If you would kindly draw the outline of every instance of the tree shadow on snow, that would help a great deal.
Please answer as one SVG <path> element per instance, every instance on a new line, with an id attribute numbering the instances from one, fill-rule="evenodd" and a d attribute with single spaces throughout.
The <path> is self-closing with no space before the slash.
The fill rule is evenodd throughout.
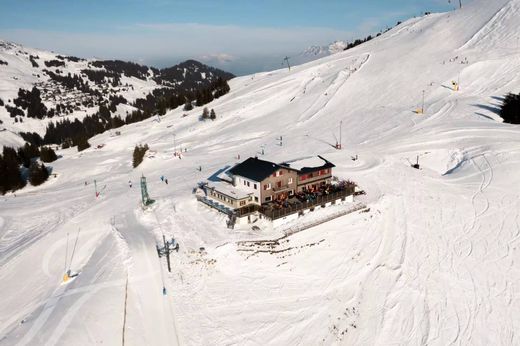
<path id="1" fill-rule="evenodd" d="M 505 99 L 505 97 L 495 96 L 491 96 L 491 98 L 495 100 L 503 103 Z"/>
<path id="2" fill-rule="evenodd" d="M 478 112 L 476 113 L 475 114 L 477 115 L 490 120 L 494 121 L 496 120 L 491 117 Z"/>
<path id="3" fill-rule="evenodd" d="M 477 104 L 473 104 L 472 106 L 488 111 L 498 115 L 500 115 L 500 113 L 501 109 L 499 105 L 489 105 Z"/>

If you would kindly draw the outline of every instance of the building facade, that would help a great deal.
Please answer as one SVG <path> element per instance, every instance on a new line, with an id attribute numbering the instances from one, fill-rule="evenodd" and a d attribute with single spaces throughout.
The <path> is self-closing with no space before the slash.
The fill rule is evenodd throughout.
<path id="1" fill-rule="evenodd" d="M 332 169 L 334 165 L 319 155 L 318 157 L 295 160 L 278 164 L 252 157 L 224 172 L 230 179 L 223 179 L 219 182 L 209 183 L 207 187 L 207 196 L 233 209 L 240 208 L 252 204 L 261 205 L 273 202 L 286 200 L 298 192 L 307 191 L 313 192 L 321 186 L 332 182 Z"/>

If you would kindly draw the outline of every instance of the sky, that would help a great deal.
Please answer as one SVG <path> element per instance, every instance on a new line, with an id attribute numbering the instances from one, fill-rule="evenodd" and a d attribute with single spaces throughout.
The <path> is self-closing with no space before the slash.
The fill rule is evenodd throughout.
<path id="1" fill-rule="evenodd" d="M 421 14 L 426 11 L 439 12 L 453 9 L 454 5 L 445 0 L 224 0 L 6 0 L 0 0 L 0 38 L 32 47 L 86 58 L 121 59 L 159 67 L 166 67 L 190 58 L 230 71 L 238 75 L 271 69 L 279 66 L 280 57 L 297 54 L 312 45 L 326 45 L 337 40 L 348 41 L 384 30 L 398 22 Z"/>

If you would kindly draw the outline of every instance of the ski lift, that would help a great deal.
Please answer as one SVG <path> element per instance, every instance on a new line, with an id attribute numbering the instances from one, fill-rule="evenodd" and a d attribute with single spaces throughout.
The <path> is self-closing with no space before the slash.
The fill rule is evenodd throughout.
<path id="1" fill-rule="evenodd" d="M 412 168 L 420 170 L 418 169 L 420 169 L 419 160 L 419 156 L 417 156 L 417 158 L 416 163 L 411 165 Z"/>

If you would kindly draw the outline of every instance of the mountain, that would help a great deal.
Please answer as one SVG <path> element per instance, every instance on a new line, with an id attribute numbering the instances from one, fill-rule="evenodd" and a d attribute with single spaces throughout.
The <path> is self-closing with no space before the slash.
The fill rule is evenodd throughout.
<path id="1" fill-rule="evenodd" d="M 100 105 L 115 105 L 118 109 L 113 114 L 124 115 L 138 109 L 145 110 L 146 98 L 153 97 L 175 95 L 193 95 L 207 88 L 213 88 L 219 79 L 228 80 L 235 77 L 231 74 L 205 65 L 192 59 L 168 68 L 159 70 L 155 68 L 118 60 L 83 59 L 30 48 L 6 41 L 0 41 L 0 130 L 4 130 L 0 145 L 5 144 L 19 145 L 24 142 L 16 133 L 21 132 L 36 132 L 42 135 L 49 121 L 66 118 L 81 118 L 97 111 Z"/>
<path id="2" fill-rule="evenodd" d="M 92 147 L 79 153 L 74 148 L 60 150 L 52 168 L 55 175 L 38 187 L 29 186 L 1 198 L 0 217 L 0 345 L 27 344 L 121 344 L 158 345 L 410 345 L 520 345 L 520 273 L 517 266 L 520 261 L 520 127 L 503 123 L 498 114 L 502 98 L 509 92 L 520 93 L 520 62 L 517 45 L 520 0 L 473 0 L 459 10 L 411 19 L 365 44 L 300 66 L 231 79 L 229 93 L 206 105 L 218 114 L 215 121 L 199 121 L 200 110 L 169 110 L 158 122 L 151 119 L 121 127 L 120 137 L 104 133 L 90 139 Z M 193 187 L 238 162 L 255 156 L 278 163 L 319 154 L 337 166 L 332 170 L 337 179 L 355 181 L 366 194 L 355 198 L 367 208 L 295 234 L 285 235 L 326 215 L 344 212 L 340 205 L 314 211 L 279 228 L 263 220 L 231 230 L 226 227 L 226 218 L 196 202 Z M 165 257 L 158 258 L 156 246 L 174 237 L 180 251 L 170 254 L 172 272 L 168 272 Z M 151 148 L 138 168 L 132 169 L 132 152 L 137 144 L 146 144 Z M 146 209 L 140 206 L 142 176 L 147 178 L 147 191 L 156 203 Z M 70 283 L 61 284 L 66 269 L 81 273 Z M 335 149 L 342 123 L 342 150 Z M 180 147 L 187 149 L 181 159 L 173 154 Z M 452 81 L 461 83 L 458 91 L 453 90 Z M 419 160 L 419 170 L 411 167 Z"/>
<path id="3" fill-rule="evenodd" d="M 296 65 L 302 64 L 334 54 L 341 52 L 347 48 L 348 43 L 341 41 L 336 41 L 327 46 L 311 46 L 307 48 L 303 51 L 292 58 L 292 63 Z"/>

